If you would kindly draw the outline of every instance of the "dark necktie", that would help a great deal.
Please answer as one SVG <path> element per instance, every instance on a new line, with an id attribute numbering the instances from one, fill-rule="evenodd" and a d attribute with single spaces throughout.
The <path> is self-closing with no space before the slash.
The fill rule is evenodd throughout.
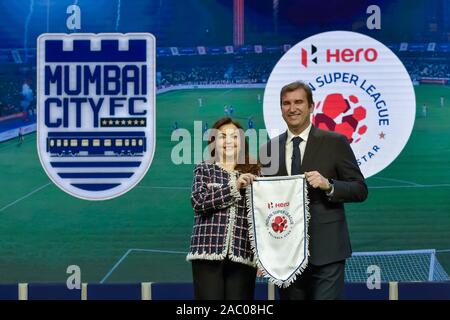
<path id="1" fill-rule="evenodd" d="M 291 175 L 296 175 L 302 173 L 300 172 L 301 162 L 301 155 L 299 146 L 302 140 L 304 140 L 300 137 L 299 136 L 292 138 L 293 148 L 291 167 Z"/>

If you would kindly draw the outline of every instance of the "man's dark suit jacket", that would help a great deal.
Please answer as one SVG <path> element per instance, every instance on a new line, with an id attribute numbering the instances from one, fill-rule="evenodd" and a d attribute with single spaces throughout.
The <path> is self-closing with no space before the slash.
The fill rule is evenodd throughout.
<path id="1" fill-rule="evenodd" d="M 321 175 L 334 181 L 334 193 L 329 199 L 324 191 L 308 187 L 310 203 L 309 244 L 310 256 L 309 260 L 311 264 L 319 266 L 343 260 L 351 256 L 351 247 L 343 202 L 362 202 L 367 198 L 368 190 L 352 150 L 345 136 L 332 132 L 322 130 L 312 126 L 308 139 L 301 166 L 301 173 L 308 171 L 318 171 Z M 278 157 L 279 165 L 277 169 L 268 173 L 263 157 L 263 176 L 284 176 L 288 175 L 286 168 L 285 151 L 286 146 L 287 132 L 271 140 L 261 148 L 260 155 L 270 155 L 270 157 Z M 278 152 L 272 152 L 278 138 Z"/>

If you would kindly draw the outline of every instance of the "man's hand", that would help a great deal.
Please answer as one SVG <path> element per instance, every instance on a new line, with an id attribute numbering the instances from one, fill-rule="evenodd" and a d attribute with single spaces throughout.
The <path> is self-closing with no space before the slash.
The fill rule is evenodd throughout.
<path id="1" fill-rule="evenodd" d="M 331 186 L 328 180 L 329 179 L 324 178 L 318 171 L 312 171 L 308 172 L 304 172 L 308 183 L 314 188 L 319 188 L 324 191 L 327 192 L 331 190 Z"/>

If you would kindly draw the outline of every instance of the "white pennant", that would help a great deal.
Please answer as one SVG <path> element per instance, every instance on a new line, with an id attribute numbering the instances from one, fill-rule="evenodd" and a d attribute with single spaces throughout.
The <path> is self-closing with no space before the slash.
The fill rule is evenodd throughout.
<path id="1" fill-rule="evenodd" d="M 308 241 L 309 203 L 304 175 L 280 177 L 265 177 L 257 178 L 247 189 L 248 218 L 250 227 L 250 236 L 253 250 L 258 267 L 269 281 L 280 287 L 288 287 L 305 269 L 308 263 L 309 252 L 308 247 Z"/>

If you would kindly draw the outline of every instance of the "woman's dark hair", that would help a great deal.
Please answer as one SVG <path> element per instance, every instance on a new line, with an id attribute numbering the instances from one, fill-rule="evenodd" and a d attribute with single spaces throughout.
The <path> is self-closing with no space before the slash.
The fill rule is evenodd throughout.
<path id="1" fill-rule="evenodd" d="M 238 156 L 238 160 L 235 169 L 236 170 L 242 173 L 251 173 L 257 175 L 259 175 L 261 167 L 259 161 L 256 161 L 249 156 L 249 147 L 247 139 L 245 137 L 243 128 L 240 123 L 233 119 L 229 117 L 225 117 L 220 119 L 215 122 L 211 129 L 213 129 L 209 135 L 208 144 L 212 158 L 215 160 L 217 160 L 215 149 L 215 141 L 218 129 L 224 125 L 231 124 L 235 125 L 239 130 L 239 135 L 241 143 L 241 146 L 244 145 L 244 153 L 239 152 Z"/>

